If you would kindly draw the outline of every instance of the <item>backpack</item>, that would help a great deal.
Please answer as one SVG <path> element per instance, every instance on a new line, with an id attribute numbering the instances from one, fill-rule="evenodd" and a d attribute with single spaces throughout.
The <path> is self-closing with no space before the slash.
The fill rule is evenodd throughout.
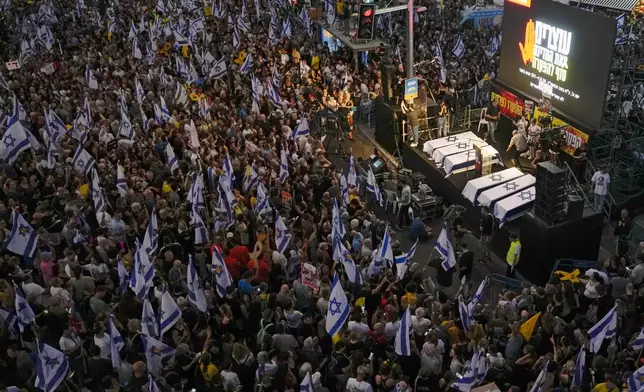
<path id="1" fill-rule="evenodd" d="M 265 337 L 269 335 L 267 331 L 267 329 L 275 325 L 271 322 L 264 326 L 264 322 L 263 318 L 260 322 L 260 329 L 258 333 L 257 332 L 256 341 L 258 346 L 262 349 L 263 349 Z"/>

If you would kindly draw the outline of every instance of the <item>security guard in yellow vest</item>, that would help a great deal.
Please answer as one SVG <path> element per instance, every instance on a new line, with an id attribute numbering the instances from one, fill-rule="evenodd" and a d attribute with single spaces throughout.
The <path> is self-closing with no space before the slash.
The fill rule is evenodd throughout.
<path id="1" fill-rule="evenodd" d="M 521 250 L 521 244 L 517 235 L 512 233 L 509 238 L 511 242 L 508 252 L 506 256 L 506 261 L 507 265 L 506 276 L 510 278 L 515 278 L 515 271 L 516 267 L 519 262 Z"/>

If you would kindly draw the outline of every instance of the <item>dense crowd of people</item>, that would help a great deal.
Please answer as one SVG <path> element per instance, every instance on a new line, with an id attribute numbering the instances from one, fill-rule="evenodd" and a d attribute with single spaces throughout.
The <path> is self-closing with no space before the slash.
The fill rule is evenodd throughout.
<path id="1" fill-rule="evenodd" d="M 80 391 L 401 391 L 459 390 L 464 392 L 490 381 L 509 391 L 563 389 L 613 391 L 628 380 L 629 392 L 636 392 L 642 384 L 636 371 L 644 343 L 628 341 L 640 328 L 643 255 L 630 271 L 620 258 L 585 279 L 573 274 L 556 277 L 546 288 L 504 293 L 497 301 L 483 301 L 487 280 L 476 290 L 467 282 L 452 299 L 428 286 L 426 265 L 409 249 L 402 249 L 389 225 L 373 212 L 380 193 L 370 173 L 362 173 L 353 158 L 339 162 L 326 156 L 322 142 L 310 134 L 309 123 L 317 112 L 343 102 L 366 100 L 379 89 L 379 70 L 371 64 L 359 75 L 348 70 L 351 53 L 332 53 L 315 42 L 308 14 L 284 1 L 216 1 L 204 7 L 192 1 L 2 2 L 2 46 L 16 48 L 14 70 L 0 74 L 1 173 L 0 234 L 5 245 L 0 264 L 0 387 L 7 390 Z M 447 65 L 449 79 L 440 88 L 460 88 L 494 71 L 494 58 L 480 48 L 495 32 L 462 30 L 468 48 L 462 64 Z M 420 15 L 419 32 L 441 38 L 448 46 L 457 40 L 458 3 L 446 3 L 439 20 L 432 10 Z M 435 287 L 449 287 L 457 269 L 466 283 L 473 267 L 466 242 L 458 238 L 459 265 L 432 260 L 430 266 L 438 271 Z M 422 241 L 430 234 L 418 217 L 411 222 L 409 235 Z M 425 78 L 436 82 L 442 77 L 430 72 Z"/>

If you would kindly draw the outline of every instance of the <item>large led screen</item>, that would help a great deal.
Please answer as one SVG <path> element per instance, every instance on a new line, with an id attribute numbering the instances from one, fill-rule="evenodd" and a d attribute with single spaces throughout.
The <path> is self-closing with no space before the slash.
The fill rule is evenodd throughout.
<path id="1" fill-rule="evenodd" d="M 543 95 L 549 96 L 554 110 L 570 120 L 592 129 L 599 128 L 601 122 L 608 78 L 616 32 L 616 20 L 549 0 L 509 0 L 505 2 L 502 29 L 502 42 L 500 64 L 498 79 L 501 83 L 535 100 L 539 100 Z"/>

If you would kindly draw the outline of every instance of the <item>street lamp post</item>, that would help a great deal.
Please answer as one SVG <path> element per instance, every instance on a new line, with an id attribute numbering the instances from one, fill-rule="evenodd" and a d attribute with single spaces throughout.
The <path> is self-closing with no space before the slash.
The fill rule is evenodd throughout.
<path id="1" fill-rule="evenodd" d="M 414 5 L 413 0 L 408 0 L 407 5 L 407 13 L 408 11 L 407 20 L 407 61 L 406 74 L 407 78 L 414 78 Z"/>

